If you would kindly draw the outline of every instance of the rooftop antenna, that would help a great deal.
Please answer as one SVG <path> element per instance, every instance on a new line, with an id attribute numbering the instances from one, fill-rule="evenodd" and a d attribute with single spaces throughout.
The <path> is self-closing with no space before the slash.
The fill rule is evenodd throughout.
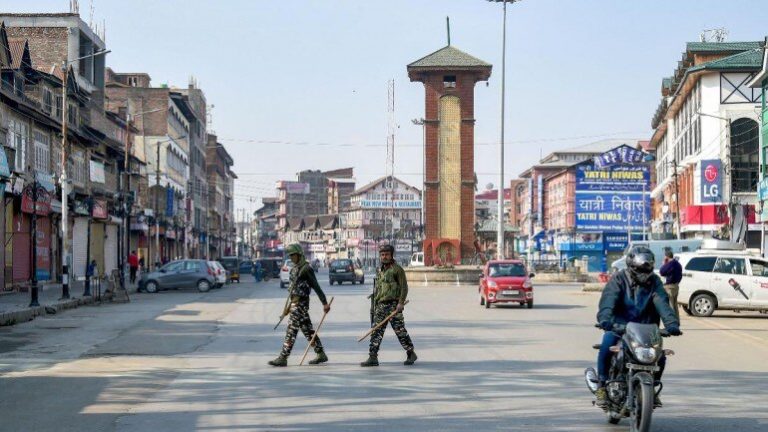
<path id="1" fill-rule="evenodd" d="M 704 29 L 700 35 L 700 42 L 708 42 L 719 43 L 726 42 L 729 34 L 729 31 L 724 27 L 719 27 L 721 28 Z"/>
<path id="2" fill-rule="evenodd" d="M 394 245 L 394 170 L 395 132 L 396 126 L 395 121 L 395 81 L 392 79 L 388 81 L 388 102 L 387 106 L 388 120 L 387 149 L 386 165 L 387 179 L 385 184 L 390 202 L 390 229 L 389 236 L 390 244 Z M 386 222 L 385 227 L 386 230 Z"/>
<path id="3" fill-rule="evenodd" d="M 70 13 L 79 14 L 79 4 L 78 0 L 70 0 Z"/>
<path id="4" fill-rule="evenodd" d="M 451 44 L 450 24 L 450 19 L 447 15 L 446 19 L 447 37 L 447 45 L 450 46 Z"/>

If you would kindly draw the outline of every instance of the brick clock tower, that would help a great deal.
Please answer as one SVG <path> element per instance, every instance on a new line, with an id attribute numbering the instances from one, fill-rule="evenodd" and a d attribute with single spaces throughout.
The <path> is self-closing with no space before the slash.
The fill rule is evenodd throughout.
<path id="1" fill-rule="evenodd" d="M 474 87 L 478 81 L 487 81 L 491 73 L 492 65 L 476 58 L 454 47 L 449 45 L 408 65 L 407 69 L 410 80 L 423 83 L 425 88 L 425 182 L 424 186 L 425 226 L 424 252 L 426 265 L 447 264 L 460 264 L 463 259 L 471 259 L 475 253 L 474 245 L 475 237 L 474 231 L 475 215 L 474 202 L 476 179 L 474 168 Z"/>

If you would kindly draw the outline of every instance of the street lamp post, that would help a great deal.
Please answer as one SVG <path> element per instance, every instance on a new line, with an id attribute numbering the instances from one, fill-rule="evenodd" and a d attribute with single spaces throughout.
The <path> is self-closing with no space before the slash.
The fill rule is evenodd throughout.
<path id="1" fill-rule="evenodd" d="M 507 3 L 514 3 L 521 0 L 487 0 L 490 2 L 503 3 L 503 26 L 502 49 L 502 68 L 501 91 L 501 115 L 500 136 L 501 134 L 499 157 L 500 170 L 499 177 L 497 218 L 498 216 L 497 237 L 497 259 L 503 259 L 505 250 L 504 245 L 504 157 L 505 135 L 505 84 L 506 78 L 505 74 L 506 66 L 506 17 Z"/>
<path id="2" fill-rule="evenodd" d="M 68 67 L 72 64 L 84 59 L 107 54 L 111 50 L 103 50 L 69 61 L 66 60 L 62 61 L 62 70 L 63 74 L 62 87 L 62 126 L 61 131 L 62 135 L 61 164 L 61 174 L 60 178 L 61 190 L 61 198 L 62 216 L 61 220 L 62 252 L 61 262 L 62 268 L 62 295 L 61 299 L 70 299 L 69 286 L 69 264 L 70 260 L 69 253 L 68 223 L 68 179 L 67 175 L 68 149 L 67 145 L 68 121 L 68 82 L 69 74 Z"/>

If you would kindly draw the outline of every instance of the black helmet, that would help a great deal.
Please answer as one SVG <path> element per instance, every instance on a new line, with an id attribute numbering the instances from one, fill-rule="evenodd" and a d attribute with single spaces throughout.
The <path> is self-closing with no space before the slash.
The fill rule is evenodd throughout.
<path id="1" fill-rule="evenodd" d="M 389 244 L 384 244 L 386 245 L 381 245 L 379 248 L 379 253 L 390 252 L 388 253 L 394 254 L 394 252 L 395 250 L 393 246 Z"/>
<path id="2" fill-rule="evenodd" d="M 635 282 L 641 285 L 647 283 L 653 273 L 655 265 L 655 257 L 653 253 L 649 248 L 642 246 L 635 246 L 630 249 L 625 261 L 630 275 Z"/>

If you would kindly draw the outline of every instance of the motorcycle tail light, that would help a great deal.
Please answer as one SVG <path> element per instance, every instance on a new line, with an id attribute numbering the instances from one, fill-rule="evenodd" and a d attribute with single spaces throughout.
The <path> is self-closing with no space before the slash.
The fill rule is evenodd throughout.
<path id="1" fill-rule="evenodd" d="M 610 351 L 614 353 L 619 353 L 621 351 L 621 347 L 618 345 L 614 345 L 609 348 Z"/>

